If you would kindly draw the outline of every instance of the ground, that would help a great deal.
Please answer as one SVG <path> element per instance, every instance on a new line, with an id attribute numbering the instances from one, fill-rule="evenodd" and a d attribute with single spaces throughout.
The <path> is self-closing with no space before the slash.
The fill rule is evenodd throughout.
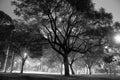
<path id="1" fill-rule="evenodd" d="M 48 75 L 44 74 L 21 74 L 15 73 L 11 74 L 7 73 L 9 74 L 1 73 L 0 74 L 0 80 L 120 80 L 120 76 L 115 77 L 105 76 L 97 76 L 99 75 L 95 76 L 97 75 L 92 76 L 82 75 L 77 76 L 73 76 L 67 77 L 59 75 L 50 75 L 46 74 Z"/>

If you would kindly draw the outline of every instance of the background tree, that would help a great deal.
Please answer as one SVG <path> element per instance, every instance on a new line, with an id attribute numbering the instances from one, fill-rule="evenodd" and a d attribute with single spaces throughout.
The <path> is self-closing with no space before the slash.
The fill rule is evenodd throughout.
<path id="1" fill-rule="evenodd" d="M 77 61 L 81 60 L 81 59 L 83 56 L 83 54 L 72 52 L 69 56 L 69 64 L 71 71 L 72 75 L 75 75 L 75 70 L 74 72 L 73 64 Z"/>
<path id="2" fill-rule="evenodd" d="M 3 51 L 1 49 L 0 54 L 0 71 L 3 71 L 5 59 L 5 55 Z"/>
<path id="3" fill-rule="evenodd" d="M 13 33 L 12 34 L 11 39 L 11 43 L 10 50 L 15 53 L 16 53 L 17 57 L 19 55 L 21 58 L 22 62 L 21 69 L 21 73 L 23 73 L 23 68 L 26 60 L 28 56 L 32 58 L 39 57 L 43 56 L 42 55 L 42 45 L 44 45 L 43 40 L 46 40 L 41 36 L 43 35 L 37 34 L 34 32 L 30 32 L 28 28 L 26 28 L 28 25 L 28 24 L 27 24 L 23 22 L 22 23 L 20 19 L 19 21 L 15 21 L 15 23 L 13 23 L 17 26 L 16 27 Z M 12 66 L 14 62 L 14 61 L 13 59 L 12 62 Z M 29 25 L 29 26 L 33 26 L 31 25 Z"/>
<path id="4" fill-rule="evenodd" d="M 10 36 L 13 29 L 15 28 L 12 22 L 12 18 L 8 15 L 2 11 L 0 11 L 0 45 L 1 47 L 0 47 L 1 49 L 0 50 L 2 50 L 3 51 L 6 48 L 7 50 L 6 50 L 6 59 L 5 59 L 5 63 L 4 63 L 4 72 L 6 72 L 6 65 L 7 65 L 8 53 L 9 53 L 9 39 L 10 39 Z M 6 47 L 7 47 L 7 48 Z"/>
<path id="5" fill-rule="evenodd" d="M 95 11 L 92 13 L 88 13 L 87 17 L 89 14 L 91 20 L 91 17 L 93 17 L 91 21 L 90 19 L 91 22 L 89 24 L 90 26 L 86 28 L 88 28 L 86 34 L 88 38 L 89 36 L 88 40 L 89 38 L 87 45 L 87 50 L 85 55 L 84 56 L 85 60 L 85 64 L 86 62 L 90 73 L 88 74 L 91 74 L 91 69 L 90 69 L 94 63 L 96 63 L 98 60 L 104 56 L 104 48 L 105 44 L 107 44 L 109 39 L 108 36 L 111 32 L 112 30 L 112 17 L 111 13 L 107 13 L 102 7 L 99 11 Z M 94 62 L 95 60 L 96 62 Z"/>
<path id="6" fill-rule="evenodd" d="M 47 49 L 44 49 L 42 58 L 43 58 L 47 59 L 42 61 L 42 62 L 45 66 L 46 64 L 48 68 L 56 68 L 58 66 L 59 69 L 57 69 L 59 73 L 61 73 L 62 75 L 63 69 L 62 70 L 63 63 L 61 55 L 58 54 L 51 48 Z M 56 53 L 56 54 L 55 55 L 55 53 Z M 56 65 L 56 63 L 57 63 L 57 64 Z"/>
<path id="7" fill-rule="evenodd" d="M 100 55 L 102 58 L 102 56 L 104 52 L 103 53 L 104 46 L 108 41 L 109 37 L 108 39 L 108 34 L 110 33 L 112 29 L 111 30 L 112 25 L 111 27 L 112 23 L 112 15 L 110 13 L 106 13 L 104 9 L 102 8 L 98 11 L 93 11 L 93 13 L 85 13 L 87 14 L 86 16 L 87 24 L 90 24 L 85 26 L 86 27 L 86 31 L 85 34 L 83 34 L 87 42 L 86 45 L 86 49 L 85 53 L 87 54 L 84 54 L 84 57 L 88 59 L 88 58 L 90 59 L 94 59 L 91 57 L 95 57 L 95 55 Z M 98 52 L 93 50 L 98 50 L 101 49 L 100 52 L 102 53 L 95 53 Z M 91 62 L 93 63 L 95 62 L 92 62 L 96 60 L 88 60 L 91 61 L 88 63 L 92 63 Z M 77 54 L 73 54 L 73 58 L 75 55 Z M 74 58 L 72 61 L 74 62 Z M 87 59 L 86 61 L 88 62 Z"/>
<path id="8" fill-rule="evenodd" d="M 7 25 L 8 23 L 8 25 L 12 23 L 12 19 L 9 15 L 2 11 L 0 11 L 0 25 Z"/>
<path id="9" fill-rule="evenodd" d="M 113 61 L 113 55 L 107 55 L 109 56 L 105 56 L 103 59 L 104 62 L 109 65 L 109 72 L 111 76 L 111 64 Z"/>
<path id="10" fill-rule="evenodd" d="M 115 22 L 113 25 L 115 31 L 119 30 L 120 28 L 120 23 L 119 22 Z"/>
<path id="11" fill-rule="evenodd" d="M 104 53 L 102 49 L 98 49 L 92 48 L 93 51 L 87 52 L 83 57 L 84 63 L 85 61 L 86 67 L 87 67 L 89 71 L 89 75 L 93 74 L 92 73 L 92 70 L 91 72 L 92 67 L 98 63 L 100 59 L 101 61 L 102 57 L 103 59 Z"/>

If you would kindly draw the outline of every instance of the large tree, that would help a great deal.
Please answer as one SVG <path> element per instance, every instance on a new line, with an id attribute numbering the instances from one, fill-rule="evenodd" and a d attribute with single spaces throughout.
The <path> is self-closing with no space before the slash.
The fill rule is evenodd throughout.
<path id="1" fill-rule="evenodd" d="M 83 26 L 86 26 L 85 20 L 81 19 L 84 18 L 80 15 L 84 13 L 84 12 L 85 11 L 80 11 L 80 13 L 68 3 L 69 1 L 68 2 L 64 0 L 37 0 L 31 1 L 33 0 L 24 0 L 26 1 L 18 0 L 20 1 L 15 1 L 12 3 L 16 6 L 15 13 L 20 16 L 23 16 L 24 19 L 29 19 L 26 21 L 35 20 L 40 23 L 41 24 L 39 24 L 42 29 L 41 31 L 47 39 L 54 50 L 58 52 L 63 58 L 65 69 L 65 74 L 66 76 L 69 75 L 69 68 L 68 55 L 69 55 L 71 51 L 82 51 L 83 53 L 83 49 L 85 46 L 85 42 L 80 34 L 83 34 L 85 32 L 85 28 L 84 30 Z M 84 10 L 84 7 L 80 6 L 82 10 Z M 89 3 L 88 4 L 84 4 L 84 5 L 88 5 L 93 3 Z M 81 2 L 83 1 L 78 1 Z M 85 10 L 86 12 L 86 7 Z M 87 8 L 88 10 L 88 7 Z"/>
<path id="2" fill-rule="evenodd" d="M 78 0 L 74 3 L 70 3 L 74 1 L 70 0 L 30 0 L 16 0 L 18 1 L 13 1 L 13 3 L 16 7 L 15 12 L 16 15 L 23 17 L 26 21 L 30 23 L 33 22 L 39 23 L 39 26 L 36 27 L 39 33 L 42 33 L 49 43 L 54 50 L 63 57 L 63 60 L 65 68 L 65 75 L 68 76 L 69 76 L 69 64 L 68 57 L 71 52 L 76 52 L 85 53 L 88 48 L 85 47 L 87 47 L 87 43 L 89 39 L 89 37 L 87 37 L 89 33 L 92 32 L 93 34 L 90 35 L 94 36 L 103 36 L 104 33 L 101 32 L 100 31 L 104 28 L 97 29 L 97 31 L 96 31 L 95 26 L 99 26 L 100 23 L 102 24 L 106 22 L 103 21 L 106 21 L 110 22 L 108 18 L 105 17 L 106 20 L 102 20 L 106 14 L 104 14 L 104 10 L 101 10 L 101 12 L 94 11 L 94 8 L 92 3 L 91 0 L 79 1 Z M 98 30 L 100 33 L 101 34 L 96 35 L 92 35 L 95 34 Z M 94 28 L 95 29 L 91 28 L 94 24 Z M 111 15 L 106 17 L 110 17 L 111 19 Z M 84 34 L 87 32 L 88 34 Z M 82 4 L 82 6 L 79 5 Z M 98 20 L 102 19 L 101 20 L 101 21 Z M 102 17 L 101 15 L 102 13 Z M 97 24 L 98 22 L 99 24 Z"/>

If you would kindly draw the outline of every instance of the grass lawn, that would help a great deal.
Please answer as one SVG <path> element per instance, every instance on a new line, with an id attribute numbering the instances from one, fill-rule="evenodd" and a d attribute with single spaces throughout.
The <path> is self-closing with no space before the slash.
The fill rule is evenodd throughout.
<path id="1" fill-rule="evenodd" d="M 46 75 L 42 74 L 23 74 L 15 73 L 11 74 L 7 73 L 8 74 L 2 73 L 0 73 L 0 80 L 120 80 L 120 77 L 119 76 L 115 77 L 103 76 L 97 76 L 99 75 L 95 76 L 97 75 L 91 76 L 84 75 L 78 76 L 73 76 L 67 77 L 59 75 L 48 75 L 44 74 Z"/>

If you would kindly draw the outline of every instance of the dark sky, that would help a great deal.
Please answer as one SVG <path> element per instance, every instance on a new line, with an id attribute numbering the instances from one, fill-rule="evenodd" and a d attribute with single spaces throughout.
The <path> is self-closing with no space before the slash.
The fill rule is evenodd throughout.
<path id="1" fill-rule="evenodd" d="M 112 13 L 114 18 L 112 19 L 115 21 L 120 21 L 120 0 L 94 0 L 92 1 L 97 4 L 95 4 L 96 9 L 100 8 L 101 7 L 105 8 L 107 12 L 111 12 Z M 12 4 L 9 2 L 13 0 L 0 0 L 0 10 L 1 10 L 8 14 L 13 18 L 17 18 L 16 17 L 13 13 L 14 7 L 10 5 Z"/>

